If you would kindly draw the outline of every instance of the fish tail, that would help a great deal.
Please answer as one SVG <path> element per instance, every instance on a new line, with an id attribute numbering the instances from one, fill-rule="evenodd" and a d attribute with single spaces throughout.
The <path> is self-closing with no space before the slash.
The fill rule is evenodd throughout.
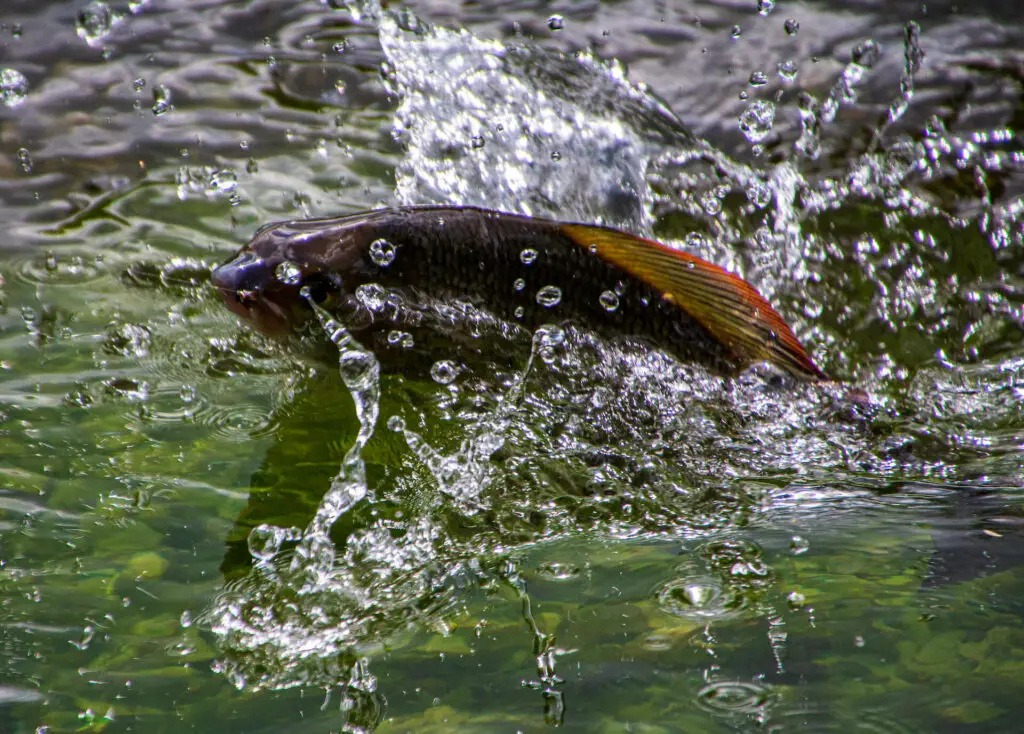
<path id="1" fill-rule="evenodd" d="M 668 247 L 658 242 L 610 229 L 585 225 L 570 224 L 561 226 L 562 231 L 576 243 L 661 292 L 664 298 L 681 308 L 729 350 L 739 365 L 746 365 L 759 361 L 769 361 L 795 376 L 816 380 L 829 380 L 828 376 L 811 360 L 791 329 L 764 297 L 750 284 L 738 276 L 700 258 Z"/>

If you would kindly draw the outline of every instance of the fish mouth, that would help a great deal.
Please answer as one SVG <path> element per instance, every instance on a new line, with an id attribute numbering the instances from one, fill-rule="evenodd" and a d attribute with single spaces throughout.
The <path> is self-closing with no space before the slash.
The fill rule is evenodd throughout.
<path id="1" fill-rule="evenodd" d="M 216 267 L 211 274 L 211 280 L 229 310 L 238 316 L 250 322 L 262 333 L 275 337 L 287 334 L 292 330 L 296 319 L 295 309 L 285 307 L 281 303 L 294 302 L 299 298 L 298 287 L 288 286 L 280 282 L 275 274 L 275 266 L 250 251 L 245 251 Z"/>

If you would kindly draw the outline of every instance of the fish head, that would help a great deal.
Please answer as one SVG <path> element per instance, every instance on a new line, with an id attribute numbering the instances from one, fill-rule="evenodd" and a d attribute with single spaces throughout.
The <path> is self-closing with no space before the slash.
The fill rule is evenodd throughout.
<path id="1" fill-rule="evenodd" d="M 312 314 L 310 300 L 327 309 L 336 305 L 343 291 L 342 274 L 333 268 L 328 254 L 343 241 L 314 230 L 296 233 L 290 222 L 264 227 L 252 241 L 231 258 L 214 269 L 210 279 L 232 312 L 248 320 L 260 331 L 271 336 L 281 336 L 304 324 Z"/>

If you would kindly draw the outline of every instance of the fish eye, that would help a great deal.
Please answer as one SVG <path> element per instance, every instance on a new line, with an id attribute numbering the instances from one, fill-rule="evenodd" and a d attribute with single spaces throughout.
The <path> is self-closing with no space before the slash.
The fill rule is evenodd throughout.
<path id="1" fill-rule="evenodd" d="M 331 299 L 340 289 L 340 283 L 335 282 L 329 277 L 320 273 L 315 273 L 306 278 L 302 286 L 309 289 L 310 298 L 318 305 L 323 305 Z"/>

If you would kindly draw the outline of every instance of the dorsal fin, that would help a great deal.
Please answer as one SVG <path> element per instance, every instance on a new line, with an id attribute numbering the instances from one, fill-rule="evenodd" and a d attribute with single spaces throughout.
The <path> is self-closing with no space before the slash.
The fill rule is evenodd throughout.
<path id="1" fill-rule="evenodd" d="M 788 372 L 806 378 L 829 379 L 809 357 L 785 321 L 751 285 L 738 276 L 700 258 L 668 247 L 658 242 L 610 229 L 577 224 L 561 225 L 561 230 L 580 246 L 596 252 L 599 256 L 663 293 L 664 298 L 673 302 L 685 311 L 731 351 L 738 362 L 744 365 L 763 360 L 774 363 Z"/>

